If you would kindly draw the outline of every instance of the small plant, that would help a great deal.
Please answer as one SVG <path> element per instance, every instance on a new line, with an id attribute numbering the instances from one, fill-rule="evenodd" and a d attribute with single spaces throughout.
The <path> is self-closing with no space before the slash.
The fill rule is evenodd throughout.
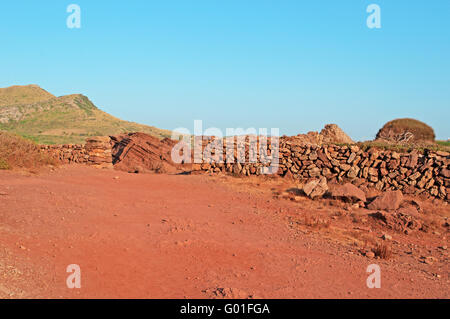
<path id="1" fill-rule="evenodd" d="M 382 259 L 390 259 L 392 256 L 392 249 L 390 245 L 386 243 L 378 243 L 374 251 L 375 256 L 377 256 Z"/>
<path id="2" fill-rule="evenodd" d="M 310 214 L 306 214 L 304 217 L 304 224 L 309 227 L 321 229 L 324 228 L 329 228 L 331 224 L 331 221 L 328 219 L 323 219 L 318 216 L 313 216 Z"/>
<path id="3" fill-rule="evenodd" d="M 0 170 L 4 170 L 9 169 L 9 166 L 7 162 L 2 158 L 0 158 Z"/>

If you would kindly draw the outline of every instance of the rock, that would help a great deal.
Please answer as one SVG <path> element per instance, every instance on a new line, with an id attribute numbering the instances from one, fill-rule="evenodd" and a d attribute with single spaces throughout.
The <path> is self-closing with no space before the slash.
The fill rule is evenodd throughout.
<path id="1" fill-rule="evenodd" d="M 347 164 L 351 164 L 355 159 L 356 157 L 356 153 L 352 152 L 349 157 L 347 161 Z"/>
<path id="2" fill-rule="evenodd" d="M 317 152 L 311 152 L 309 155 L 309 160 L 313 161 L 317 160 L 318 156 Z"/>
<path id="3" fill-rule="evenodd" d="M 111 154 L 113 159 L 114 168 L 120 170 L 130 172 L 145 172 L 150 171 L 161 172 L 175 172 L 182 164 L 177 164 L 172 161 L 172 149 L 179 142 L 166 138 L 161 140 L 153 136 L 143 133 L 131 133 L 117 136 L 110 136 L 113 146 Z"/>
<path id="4" fill-rule="evenodd" d="M 231 299 L 250 299 L 255 298 L 255 296 L 243 290 L 236 288 L 210 288 L 212 289 L 207 289 L 202 291 L 209 296 L 209 298 Z"/>
<path id="5" fill-rule="evenodd" d="M 418 154 L 416 150 L 413 150 L 410 154 L 406 163 L 406 167 L 410 168 L 414 168 L 417 164 L 418 160 Z"/>
<path id="6" fill-rule="evenodd" d="M 233 173 L 236 174 L 240 174 L 242 169 L 242 167 L 240 163 L 234 163 L 233 166 Z"/>
<path id="7" fill-rule="evenodd" d="M 369 175 L 374 176 L 378 176 L 378 169 L 373 167 L 370 167 L 368 171 Z"/>
<path id="8" fill-rule="evenodd" d="M 403 214 L 403 215 L 416 217 L 416 218 L 420 216 L 418 211 L 416 207 L 412 206 L 405 206 L 407 207 L 402 207 L 397 210 L 396 212 Z"/>
<path id="9" fill-rule="evenodd" d="M 374 258 L 375 256 L 375 254 L 371 251 L 367 251 L 369 252 L 366 252 L 365 256 L 369 258 Z"/>
<path id="10" fill-rule="evenodd" d="M 450 170 L 445 168 L 443 168 L 440 173 L 440 175 L 446 178 L 450 178 Z"/>
<path id="11" fill-rule="evenodd" d="M 387 234 L 384 234 L 380 237 L 384 240 L 392 240 L 392 236 Z"/>
<path id="12" fill-rule="evenodd" d="M 446 157 L 450 156 L 450 153 L 449 152 L 441 151 L 436 151 L 436 155 L 444 157 Z"/>
<path id="13" fill-rule="evenodd" d="M 347 177 L 351 179 L 355 179 L 360 170 L 357 166 L 352 166 L 348 172 L 347 175 Z"/>
<path id="14" fill-rule="evenodd" d="M 400 154 L 394 151 L 393 153 L 392 151 L 391 157 L 394 159 L 400 159 Z"/>
<path id="15" fill-rule="evenodd" d="M 419 172 L 417 172 L 409 176 L 409 179 L 414 180 L 415 180 L 421 176 L 421 173 Z"/>
<path id="16" fill-rule="evenodd" d="M 309 176 L 312 177 L 316 177 L 320 176 L 321 171 L 320 170 L 319 168 L 315 167 L 311 168 L 308 172 Z"/>
<path id="17" fill-rule="evenodd" d="M 422 262 L 426 264 L 431 265 L 433 264 L 435 260 L 434 257 L 430 256 L 425 257 L 423 256 L 420 258 Z"/>
<path id="18" fill-rule="evenodd" d="M 383 193 L 377 197 L 367 206 L 368 209 L 373 210 L 385 210 L 389 211 L 398 209 L 403 200 L 403 195 L 401 191 L 397 190 L 398 191 L 388 191 Z"/>
<path id="19" fill-rule="evenodd" d="M 389 213 L 380 211 L 375 213 L 369 214 L 369 216 L 375 219 L 380 221 L 387 226 L 387 227 L 396 231 L 403 232 L 406 234 L 410 234 L 413 231 L 419 230 L 423 226 L 419 219 L 409 215 L 405 215 L 401 213 Z M 389 235 L 386 235 L 386 239 L 389 240 Z"/>
<path id="20" fill-rule="evenodd" d="M 366 197 L 363 191 L 357 187 L 350 183 L 347 183 L 343 185 L 337 184 L 333 184 L 329 185 L 329 193 L 331 197 L 345 200 L 355 202 L 359 201 L 366 202 Z"/>
<path id="21" fill-rule="evenodd" d="M 304 193 L 309 197 L 313 199 L 324 195 L 328 189 L 327 181 L 325 177 L 321 177 L 320 179 L 316 179 L 311 181 L 306 184 L 303 188 Z"/>

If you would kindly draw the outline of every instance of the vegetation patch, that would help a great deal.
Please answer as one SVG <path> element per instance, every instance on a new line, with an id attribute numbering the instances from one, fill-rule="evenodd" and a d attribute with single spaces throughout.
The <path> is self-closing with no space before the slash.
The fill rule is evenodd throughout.
<path id="1" fill-rule="evenodd" d="M 39 146 L 33 142 L 22 137 L 9 133 L 0 131 L 0 169 L 10 169 L 19 168 L 34 169 L 49 165 L 57 165 L 57 160 L 41 152 Z"/>
<path id="2" fill-rule="evenodd" d="M 396 119 L 389 122 L 384 125 L 379 131 L 376 136 L 376 139 L 380 139 L 385 140 L 396 142 L 434 142 L 435 138 L 435 134 L 433 129 L 431 127 L 424 123 L 415 119 L 404 118 L 402 119 Z"/>
<path id="3" fill-rule="evenodd" d="M 53 96 L 36 86 L 25 86 L 0 89 L 0 129 L 14 133 L 41 144 L 84 144 L 87 137 L 100 135 L 105 136 L 133 132 L 143 132 L 159 138 L 171 137 L 171 131 L 118 119 L 98 109 L 87 97 L 80 94 L 76 94 L 58 97 Z M 20 94 L 21 90 L 27 94 Z"/>

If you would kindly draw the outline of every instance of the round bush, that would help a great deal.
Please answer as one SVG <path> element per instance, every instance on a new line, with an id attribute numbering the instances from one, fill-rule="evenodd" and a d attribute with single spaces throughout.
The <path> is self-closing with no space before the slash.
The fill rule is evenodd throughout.
<path id="1" fill-rule="evenodd" d="M 389 122 L 384 125 L 378 132 L 375 139 L 382 139 L 397 142 L 434 142 L 435 138 L 435 134 L 433 128 L 422 122 L 414 119 L 405 118 L 403 119 L 396 119 Z"/>

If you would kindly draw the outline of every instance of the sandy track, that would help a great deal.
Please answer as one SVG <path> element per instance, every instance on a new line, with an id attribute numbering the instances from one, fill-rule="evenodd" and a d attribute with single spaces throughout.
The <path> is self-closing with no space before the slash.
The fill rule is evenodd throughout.
<path id="1" fill-rule="evenodd" d="M 34 176 L 0 171 L 0 272 L 0 298 L 213 298 L 218 288 L 233 288 L 228 297 L 282 298 L 374 298 L 449 297 L 448 272 L 440 280 L 424 275 L 420 268 L 396 261 L 373 260 L 350 252 L 346 247 L 325 239 L 318 234 L 297 232 L 287 224 L 283 209 L 292 213 L 301 208 L 289 202 L 273 199 L 263 191 L 259 193 L 231 187 L 218 178 L 199 175 L 142 175 L 72 166 Z M 377 262 L 382 268 L 382 289 L 369 289 L 366 285 L 366 266 Z M 81 267 L 82 289 L 68 289 L 66 285 L 66 266 L 77 263 Z"/>

